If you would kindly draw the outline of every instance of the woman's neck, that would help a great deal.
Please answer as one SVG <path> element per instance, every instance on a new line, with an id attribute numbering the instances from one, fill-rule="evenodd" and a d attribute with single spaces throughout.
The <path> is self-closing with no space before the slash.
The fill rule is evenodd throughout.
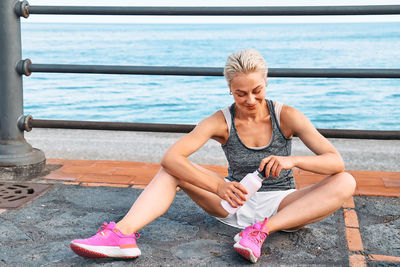
<path id="1" fill-rule="evenodd" d="M 235 104 L 235 118 L 239 119 L 239 120 L 251 122 L 256 121 L 262 120 L 266 118 L 269 114 L 269 110 L 268 110 L 266 101 L 262 101 L 264 102 L 253 112 L 247 112 L 240 109 Z"/>

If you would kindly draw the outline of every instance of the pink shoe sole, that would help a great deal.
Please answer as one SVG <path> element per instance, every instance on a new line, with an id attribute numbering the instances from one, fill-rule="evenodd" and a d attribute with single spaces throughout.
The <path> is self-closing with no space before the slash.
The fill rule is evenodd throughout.
<path id="1" fill-rule="evenodd" d="M 108 258 L 110 257 L 104 254 L 88 250 L 88 249 L 83 248 L 71 243 L 70 246 L 70 247 L 74 253 L 75 252 L 78 255 L 87 258 Z M 125 259 L 131 259 L 139 257 L 137 256 L 133 256 L 131 257 L 121 257 Z"/>
<path id="2" fill-rule="evenodd" d="M 104 254 L 96 252 L 91 251 L 84 248 L 78 246 L 74 244 L 70 244 L 70 247 L 74 253 L 75 252 L 78 255 L 87 258 L 108 258 L 108 256 Z"/>
<path id="3" fill-rule="evenodd" d="M 239 244 L 237 242 L 234 246 L 235 251 L 236 251 L 242 256 L 248 260 L 253 263 L 256 263 L 258 259 L 258 258 L 255 257 L 250 249 L 243 247 Z"/>

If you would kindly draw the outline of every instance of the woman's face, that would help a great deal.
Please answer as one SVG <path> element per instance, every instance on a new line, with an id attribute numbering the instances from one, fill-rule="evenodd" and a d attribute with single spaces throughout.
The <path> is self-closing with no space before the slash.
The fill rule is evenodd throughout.
<path id="1" fill-rule="evenodd" d="M 245 73 L 247 74 L 242 73 L 235 76 L 233 78 L 230 85 L 230 90 L 234 98 L 237 108 L 246 113 L 253 113 L 257 112 L 260 108 L 264 108 L 264 102 L 266 94 L 266 77 L 262 73 L 258 72 Z"/>

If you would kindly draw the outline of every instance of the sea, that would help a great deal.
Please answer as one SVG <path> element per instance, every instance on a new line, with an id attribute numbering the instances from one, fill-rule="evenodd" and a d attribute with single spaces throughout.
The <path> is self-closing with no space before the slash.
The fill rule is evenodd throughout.
<path id="1" fill-rule="evenodd" d="M 201 67 L 223 67 L 228 55 L 238 50 L 251 47 L 260 51 L 271 68 L 400 68 L 400 23 L 323 23 L 293 24 L 102 24 L 52 23 L 31 23 L 24 22 L 21 27 L 22 35 L 22 59 L 28 58 L 35 64 L 80 64 Z M 188 76 L 82 74 L 49 73 L 34 73 L 24 78 L 24 114 L 30 114 L 36 119 L 79 120 L 97 121 L 194 124 L 218 110 L 228 106 L 233 102 L 224 77 Z M 307 116 L 316 128 L 374 130 L 400 130 L 400 79 L 283 78 L 270 77 L 268 81 L 267 98 L 295 107 Z"/>

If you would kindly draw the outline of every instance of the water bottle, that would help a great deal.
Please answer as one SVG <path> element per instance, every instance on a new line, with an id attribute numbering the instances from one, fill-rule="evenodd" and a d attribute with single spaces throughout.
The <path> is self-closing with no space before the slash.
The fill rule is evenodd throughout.
<path id="1" fill-rule="evenodd" d="M 259 190 L 262 184 L 262 180 L 266 177 L 262 175 L 265 174 L 265 166 L 262 172 L 261 170 L 261 173 L 258 169 L 252 173 L 248 173 L 240 182 L 247 190 L 248 194 L 245 195 L 247 200 L 252 197 L 253 194 Z M 221 203 L 222 206 L 228 213 L 233 214 L 241 207 L 236 208 L 232 207 L 226 200 L 222 200 Z"/>

